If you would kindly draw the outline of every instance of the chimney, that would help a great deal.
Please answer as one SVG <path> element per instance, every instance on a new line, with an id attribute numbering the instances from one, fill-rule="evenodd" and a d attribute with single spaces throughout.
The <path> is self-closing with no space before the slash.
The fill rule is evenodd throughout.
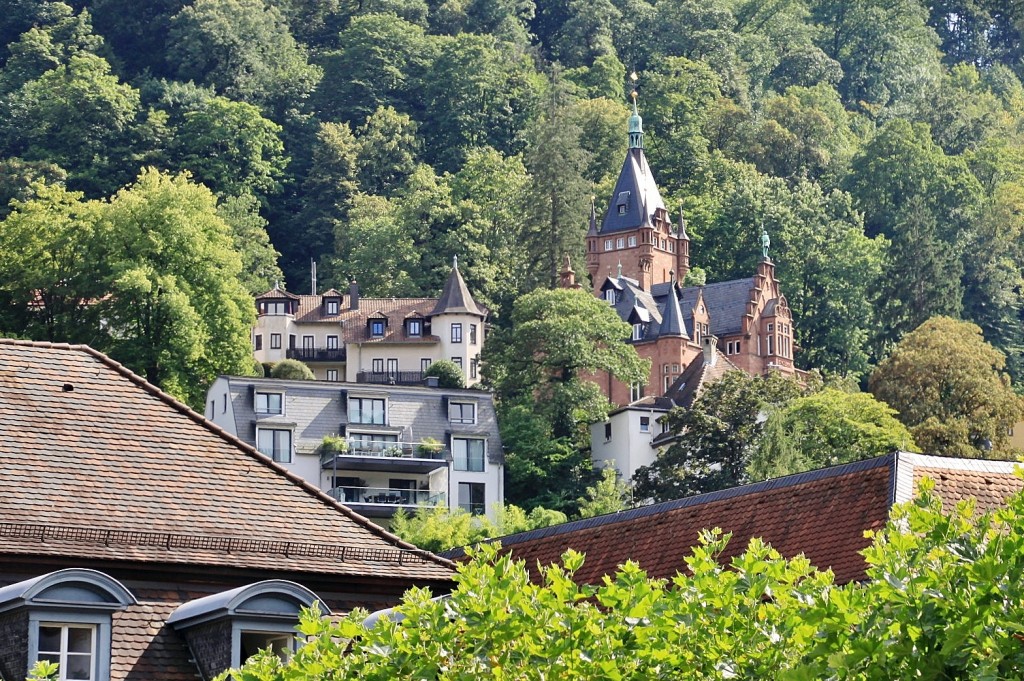
<path id="1" fill-rule="evenodd" d="M 350 283 L 349 291 L 350 299 L 350 310 L 359 310 L 359 301 L 360 295 L 357 281 L 353 280 Z"/>
<path id="2" fill-rule="evenodd" d="M 712 335 L 709 334 L 702 336 L 702 347 L 705 365 L 714 366 L 717 362 L 717 346 L 718 338 Z"/>

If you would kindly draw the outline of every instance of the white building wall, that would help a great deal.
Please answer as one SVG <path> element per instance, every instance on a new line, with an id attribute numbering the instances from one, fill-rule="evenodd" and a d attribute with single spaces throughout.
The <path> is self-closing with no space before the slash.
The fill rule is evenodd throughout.
<path id="1" fill-rule="evenodd" d="M 625 479 L 630 480 L 638 468 L 649 465 L 656 459 L 657 450 L 651 446 L 652 439 L 662 431 L 658 419 L 666 413 L 661 409 L 629 407 L 611 415 L 608 420 L 591 424 L 591 442 L 592 460 L 596 467 L 603 468 L 606 461 L 612 461 L 614 466 Z M 605 425 L 611 423 L 611 439 L 605 439 Z M 644 418 L 648 419 L 648 427 L 644 432 L 641 421 Z"/>
<path id="2" fill-rule="evenodd" d="M 472 360 L 478 360 L 483 345 L 485 332 L 483 318 L 475 315 L 463 314 L 445 314 L 434 315 L 431 319 L 431 333 L 440 338 L 440 346 L 437 359 L 448 359 L 454 361 L 458 358 L 461 362 L 467 386 L 473 385 L 480 381 L 479 366 L 476 377 L 472 375 Z M 452 326 L 456 324 L 461 325 L 461 342 L 453 342 Z M 471 328 L 474 324 L 476 328 L 476 343 L 470 342 L 471 336 Z"/>

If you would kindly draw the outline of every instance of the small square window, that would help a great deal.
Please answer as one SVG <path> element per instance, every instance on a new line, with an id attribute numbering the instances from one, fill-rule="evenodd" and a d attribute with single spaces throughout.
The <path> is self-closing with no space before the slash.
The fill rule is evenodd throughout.
<path id="1" fill-rule="evenodd" d="M 463 339 L 462 332 L 462 323 L 451 323 L 451 343 L 462 343 Z"/>
<path id="2" fill-rule="evenodd" d="M 626 206 L 622 204 L 621 204 L 617 206 L 617 211 L 618 215 L 625 215 L 626 213 Z"/>
<path id="3" fill-rule="evenodd" d="M 460 482 L 458 486 L 458 499 L 460 507 L 474 515 L 483 515 L 486 511 L 485 483 L 468 483 Z"/>
<path id="4" fill-rule="evenodd" d="M 370 321 L 370 335 L 373 337 L 383 337 L 385 332 L 386 325 L 384 320 L 380 319 L 374 319 Z"/>
<path id="5" fill-rule="evenodd" d="M 650 433 L 650 417 L 642 416 L 639 421 L 640 425 L 640 431 L 646 433 Z"/>
<path id="6" fill-rule="evenodd" d="M 337 382 L 339 379 L 339 373 L 337 369 L 326 369 L 326 381 Z"/>
<path id="7" fill-rule="evenodd" d="M 91 681 L 96 678 L 95 671 L 96 647 L 96 626 L 55 623 L 40 623 L 38 630 L 38 651 L 37 660 L 52 662 L 59 665 L 61 680 L 78 680 Z"/>
<path id="8" fill-rule="evenodd" d="M 467 424 L 471 425 L 476 423 L 476 404 L 471 402 L 449 402 L 449 421 L 453 424 Z"/>
<path id="9" fill-rule="evenodd" d="M 451 360 L 453 363 L 461 369 L 463 366 L 463 361 L 462 357 L 452 357 Z"/>
<path id="10" fill-rule="evenodd" d="M 628 239 L 628 243 L 629 247 L 634 247 L 637 245 L 637 241 L 636 236 L 629 236 Z"/>
<path id="11" fill-rule="evenodd" d="M 411 337 L 421 337 L 423 329 L 422 320 L 418 319 L 411 319 L 407 321 L 407 334 Z"/>
<path id="12" fill-rule="evenodd" d="M 270 345 L 271 349 L 281 349 L 282 337 L 280 333 L 273 333 L 270 337 Z"/>
<path id="13" fill-rule="evenodd" d="M 277 463 L 292 463 L 292 431 L 285 429 L 271 429 L 257 428 L 257 449 Z"/>
<path id="14" fill-rule="evenodd" d="M 350 398 L 349 403 L 349 421 L 352 423 L 365 424 L 386 425 L 386 411 L 385 400 L 380 398 Z"/>
<path id="15" fill-rule="evenodd" d="M 605 251 L 609 251 L 613 250 L 613 240 L 607 238 L 604 242 L 604 249 Z"/>
<path id="16" fill-rule="evenodd" d="M 616 239 L 616 247 L 617 249 L 621 249 L 625 247 L 625 242 L 624 238 L 620 237 Z"/>
<path id="17" fill-rule="evenodd" d="M 337 315 L 339 311 L 339 301 L 333 299 L 326 302 L 326 314 L 331 315 Z"/>

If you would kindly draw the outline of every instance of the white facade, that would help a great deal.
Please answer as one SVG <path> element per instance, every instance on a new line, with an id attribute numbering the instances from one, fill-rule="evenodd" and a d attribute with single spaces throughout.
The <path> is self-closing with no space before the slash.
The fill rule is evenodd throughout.
<path id="1" fill-rule="evenodd" d="M 243 377 L 219 377 L 208 391 L 204 415 L 216 424 L 256 448 L 288 470 L 366 516 L 385 524 L 398 508 L 413 510 L 419 505 L 457 507 L 494 519 L 495 509 L 503 503 L 503 458 L 491 394 L 482 391 L 319 381 L 289 381 Z M 345 443 L 344 451 L 328 451 L 324 438 L 341 438 Z"/>
<path id="2" fill-rule="evenodd" d="M 604 468 L 609 461 L 625 480 L 631 480 L 638 467 L 652 465 L 660 449 L 653 444 L 653 439 L 664 431 L 659 419 L 667 413 L 665 409 L 652 405 L 635 404 L 616 410 L 604 421 L 590 424 L 592 461 L 597 468 Z"/>

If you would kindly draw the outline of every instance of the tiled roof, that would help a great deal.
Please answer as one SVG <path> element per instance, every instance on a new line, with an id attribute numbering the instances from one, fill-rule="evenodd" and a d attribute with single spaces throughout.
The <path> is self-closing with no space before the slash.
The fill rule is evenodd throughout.
<path id="1" fill-rule="evenodd" d="M 178 591 L 169 591 L 158 593 L 147 593 L 137 589 L 138 603 L 113 614 L 111 650 L 111 677 L 115 679 L 137 678 L 142 679 L 159 679 L 163 681 L 196 681 L 196 666 L 189 662 L 191 656 L 183 638 L 177 635 L 164 623 L 173 611 L 185 600 Z"/>
<path id="2" fill-rule="evenodd" d="M 666 392 L 666 397 L 671 398 L 674 404 L 688 409 L 709 384 L 719 379 L 728 372 L 741 370 L 728 357 L 717 350 L 714 364 L 707 362 L 704 353 L 699 354 L 676 379 Z"/>
<path id="3" fill-rule="evenodd" d="M 742 327 L 742 319 L 747 310 L 747 303 L 751 300 L 752 278 L 747 278 L 708 284 L 702 287 L 705 304 L 707 308 L 710 320 L 710 333 L 719 337 L 740 332 Z"/>
<path id="4" fill-rule="evenodd" d="M 892 502 L 900 499 L 900 477 L 915 479 L 915 472 L 943 480 L 935 487 L 946 501 L 971 493 L 981 494 L 987 507 L 998 503 L 1022 484 L 1012 473 L 1013 463 L 925 457 L 903 452 L 810 472 L 503 537 L 497 540 L 536 575 L 537 566 L 556 562 L 569 547 L 585 553 L 586 561 L 575 577 L 579 582 L 596 583 L 627 560 L 634 560 L 654 578 L 669 578 L 686 569 L 684 558 L 689 555 L 702 529 L 719 527 L 733 536 L 722 557 L 723 563 L 743 551 L 752 537 L 761 537 L 787 558 L 803 553 L 816 567 L 833 569 L 838 584 L 863 579 L 866 565 L 860 553 L 869 543 L 863 532 L 885 526 Z M 463 555 L 459 549 L 444 554 L 457 559 Z"/>
<path id="5" fill-rule="evenodd" d="M 3 492 L 0 496 L 0 552 L 10 554 L 321 573 L 355 577 L 442 580 L 451 578 L 450 566 L 389 534 L 290 473 L 100 353 L 83 346 L 0 340 L 0 421 L 5 435 L 0 445 Z"/>
<path id="6" fill-rule="evenodd" d="M 456 263 L 447 279 L 440 298 L 430 314 L 435 315 L 446 313 L 463 313 L 484 316 L 483 312 L 478 308 L 459 271 Z"/>

